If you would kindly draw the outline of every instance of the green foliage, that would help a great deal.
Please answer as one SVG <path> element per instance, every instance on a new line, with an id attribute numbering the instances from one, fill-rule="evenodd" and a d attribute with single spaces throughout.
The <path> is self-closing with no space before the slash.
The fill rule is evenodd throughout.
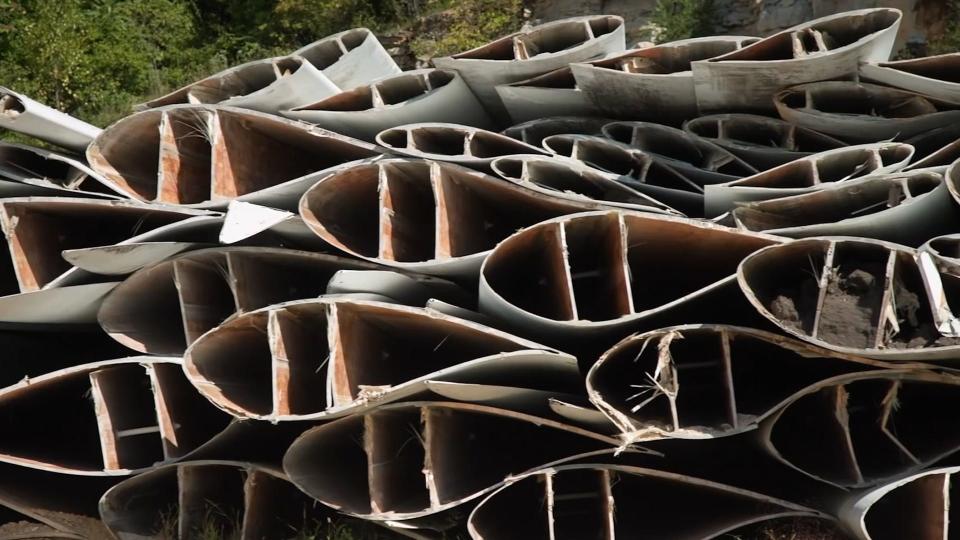
<path id="1" fill-rule="evenodd" d="M 315 39 L 319 35 L 327 35 L 353 27 L 366 27 L 377 30 L 394 25 L 407 15 L 407 7 L 397 0 L 279 0 L 274 9 L 276 17 L 276 27 L 273 32 L 276 39 L 292 40 L 298 43 L 305 43 Z"/>
<path id="2" fill-rule="evenodd" d="M 928 44 L 926 53 L 929 55 L 935 55 L 955 52 L 960 51 L 960 0 L 948 0 L 945 5 L 945 9 L 948 14 L 946 27 L 943 34 Z"/>
<path id="3" fill-rule="evenodd" d="M 665 42 L 707 35 L 711 34 L 713 15 L 713 0 L 658 0 L 651 18 L 651 22 L 658 30 L 656 37 L 657 42 Z"/>
<path id="4" fill-rule="evenodd" d="M 411 36 L 410 50 L 421 59 L 465 50 L 520 28 L 523 0 L 38 0 L 0 0 L 0 84 L 101 127 L 129 114 L 132 105 L 160 95 L 228 67 L 255 59 L 281 55 L 324 36 L 358 26 L 365 26 L 381 34 L 390 33 Z M 0 138 L 10 139 L 13 135 L 0 132 Z"/>
<path id="5" fill-rule="evenodd" d="M 411 44 L 411 48 L 416 57 L 429 58 L 446 55 L 475 48 L 493 39 L 519 30 L 523 23 L 523 0 L 461 0 L 455 2 L 451 0 L 427 0 L 426 11 L 430 14 L 416 34 Z"/>
<path id="6" fill-rule="evenodd" d="M 939 6 L 939 19 L 945 22 L 942 33 L 935 32 L 932 25 L 926 40 L 916 40 L 908 39 L 904 47 L 894 55 L 894 60 L 902 60 L 956 52 L 960 50 L 960 0 L 944 0 L 943 4 Z"/>
<path id="7" fill-rule="evenodd" d="M 126 109 L 137 98 L 196 72 L 194 63 L 199 57 L 189 55 L 194 34 L 193 18 L 185 4 L 171 0 L 130 0 L 123 2 L 79 0 L 22 0 L 0 5 L 0 19 L 9 22 L 0 29 L 0 72 L 3 78 L 0 82 L 51 106 L 94 120 L 102 113 Z"/>

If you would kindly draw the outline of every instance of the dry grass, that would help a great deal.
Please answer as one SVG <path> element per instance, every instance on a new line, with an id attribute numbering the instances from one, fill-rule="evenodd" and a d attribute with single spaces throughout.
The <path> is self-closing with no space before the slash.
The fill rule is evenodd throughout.
<path id="1" fill-rule="evenodd" d="M 726 540 L 847 540 L 851 538 L 827 520 L 805 517 L 779 519 L 758 524 L 721 537 Z"/>

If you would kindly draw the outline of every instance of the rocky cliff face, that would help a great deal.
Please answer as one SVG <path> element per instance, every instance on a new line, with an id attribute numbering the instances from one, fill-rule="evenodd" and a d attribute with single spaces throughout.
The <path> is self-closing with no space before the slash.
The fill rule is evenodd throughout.
<path id="1" fill-rule="evenodd" d="M 728 34 L 765 36 L 808 20 L 843 11 L 874 7 L 895 7 L 905 12 L 899 33 L 897 45 L 898 50 L 908 48 L 922 55 L 926 43 L 942 34 L 949 17 L 947 2 L 943 0 L 714 0 L 714 28 L 717 34 Z M 657 0 L 534 0 L 531 4 L 532 24 L 589 13 L 609 13 L 623 16 L 627 23 L 628 43 L 650 38 L 649 20 Z"/>

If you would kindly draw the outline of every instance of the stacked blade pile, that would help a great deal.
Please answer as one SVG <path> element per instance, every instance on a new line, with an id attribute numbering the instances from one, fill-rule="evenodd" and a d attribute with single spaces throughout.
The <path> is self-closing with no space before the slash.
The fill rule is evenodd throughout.
<path id="1" fill-rule="evenodd" d="M 960 372 L 960 59 L 960 53 L 890 62 L 902 13 L 881 7 L 832 15 L 765 37 L 704 37 L 626 50 L 623 19 L 603 14 L 551 22 L 433 62 L 435 68 L 402 72 L 371 32 L 354 28 L 286 55 L 235 66 L 145 104 L 102 130 L 0 87 L 0 127 L 44 140 L 61 151 L 0 143 L 0 460 L 0 539 L 222 539 L 358 538 L 589 539 L 810 539 L 941 540 L 957 536 L 960 460 Z"/>

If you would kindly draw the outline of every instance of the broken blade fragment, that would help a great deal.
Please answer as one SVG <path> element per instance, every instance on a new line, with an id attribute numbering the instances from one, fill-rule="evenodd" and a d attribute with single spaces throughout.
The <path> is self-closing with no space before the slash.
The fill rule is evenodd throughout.
<path id="1" fill-rule="evenodd" d="M 13 326 L 46 327 L 93 324 L 101 300 L 118 283 L 73 266 L 62 257 L 62 251 L 90 247 L 111 247 L 115 244 L 206 213 L 199 211 L 160 206 L 147 206 L 127 201 L 54 197 L 25 197 L 0 200 L 0 225 L 4 230 L 5 253 L 0 262 L 0 322 Z"/>
<path id="2" fill-rule="evenodd" d="M 757 169 L 723 148 L 695 135 L 676 128 L 648 122 L 627 122 L 622 121 L 610 123 L 603 127 L 603 135 L 612 140 L 644 152 L 663 165 L 672 169 L 701 186 L 731 181 L 758 173 Z"/>
<path id="3" fill-rule="evenodd" d="M 617 176 L 616 180 L 621 184 L 671 206 L 691 217 L 703 216 L 703 187 L 673 166 L 666 164 L 656 156 L 609 139 L 587 135 L 563 134 L 545 137 L 542 143 L 545 148 L 559 156 L 563 156 Z M 527 167 L 527 173 L 532 176 L 538 171 L 533 167 Z M 548 160 L 531 157 L 527 159 L 541 163 Z M 564 163 L 553 159 L 555 169 Z M 507 157 L 495 161 L 511 159 Z"/>
<path id="4" fill-rule="evenodd" d="M 879 239 L 916 247 L 933 237 L 960 229 L 960 210 L 952 199 L 939 174 L 925 171 L 875 175 L 842 182 L 824 189 L 776 199 L 743 203 L 732 211 L 732 217 L 738 227 L 793 238 L 817 236 L 855 236 Z M 935 214 L 939 219 L 926 219 Z"/>
<path id="5" fill-rule="evenodd" d="M 325 293 L 328 283 L 337 271 L 345 269 L 377 269 L 372 264 L 331 255 L 268 247 L 221 247 L 193 251 L 139 270 L 124 281 L 105 299 L 98 313 L 98 320 L 102 328 L 120 343 L 135 350 L 151 354 L 180 354 L 201 335 L 231 317 L 283 301 L 317 297 Z"/>
<path id="6" fill-rule="evenodd" d="M 755 429 L 765 419 L 810 388 L 838 375 L 887 368 L 889 364 L 850 355 L 836 353 L 768 332 L 742 327 L 723 325 L 683 325 L 639 334 L 626 338 L 604 354 L 585 376 L 590 401 L 619 428 L 627 441 L 639 441 L 666 437 L 692 439 L 723 437 Z"/>
<path id="7" fill-rule="evenodd" d="M 351 88 L 322 100 L 281 112 L 288 118 L 305 121 L 335 132 L 372 142 L 380 131 L 399 126 L 419 122 L 448 122 L 486 129 L 493 127 L 492 121 L 457 72 L 449 70 L 425 69 L 407 72 L 377 81 L 369 85 Z"/>
<path id="8" fill-rule="evenodd" d="M 954 433 L 947 418 L 942 415 L 941 409 L 960 399 L 958 388 L 960 381 L 954 374 L 920 369 L 888 369 L 841 375 L 815 383 L 795 395 L 764 422 L 760 431 L 762 443 L 769 453 L 781 462 L 819 481 L 846 489 L 875 486 L 928 467 L 955 453 L 960 445 L 960 433 Z"/>
<path id="9" fill-rule="evenodd" d="M 166 528 L 173 529 L 178 538 L 195 538 L 212 529 L 240 540 L 253 540 L 285 538 L 291 530 L 305 530 L 335 518 L 334 512 L 317 504 L 291 484 L 280 469 L 246 462 L 219 460 L 199 460 L 184 463 L 161 466 L 119 483 L 104 494 L 100 504 L 100 514 L 106 526 L 119 540 L 139 540 L 145 538 L 165 538 Z"/>
<path id="10" fill-rule="evenodd" d="M 117 189 L 138 200 L 223 209 L 233 199 L 280 207 L 286 202 L 290 205 L 317 179 L 311 175 L 340 164 L 378 156 L 381 149 L 368 143 L 287 119 L 250 110 L 210 105 L 173 105 L 139 112 L 118 121 L 102 132 L 87 150 L 87 158 L 94 170 L 101 174 Z"/>
<path id="11" fill-rule="evenodd" d="M 284 470 L 298 487 L 325 504 L 348 514 L 374 520 L 401 520 L 427 516 L 465 504 L 500 486 L 513 475 L 589 452 L 607 451 L 617 446 L 618 440 L 552 419 L 480 405 L 445 402 L 412 402 L 386 405 L 364 414 L 346 417 L 309 430 L 291 446 L 284 459 Z M 332 459 L 316 459 L 325 455 Z"/>
<path id="12" fill-rule="evenodd" d="M 229 417 L 204 402 L 184 377 L 179 360 L 163 358 L 133 357 L 124 359 L 96 362 L 63 369 L 0 389 L 0 416 L 5 437 L 0 445 L 0 461 L 46 471 L 82 475 L 127 475 L 165 461 L 179 459 L 212 440 L 227 427 Z M 63 436 L 71 440 L 71 445 L 65 446 L 55 441 Z"/>
<path id="13" fill-rule="evenodd" d="M 937 264 L 926 270 L 918 264 L 918 252 L 910 248 L 878 240 L 844 237 L 818 237 L 794 241 L 760 250 L 746 257 L 738 268 L 738 281 L 746 297 L 759 313 L 788 333 L 803 340 L 835 351 L 886 360 L 950 359 L 954 356 L 960 340 L 940 333 L 940 321 L 934 315 L 952 318 L 960 302 L 957 298 L 960 272 L 951 264 Z M 938 289 L 942 294 L 928 295 Z"/>
<path id="14" fill-rule="evenodd" d="M 885 62 L 861 62 L 859 73 L 864 80 L 879 83 L 924 95 L 940 100 L 960 104 L 960 83 L 955 76 L 956 70 L 960 68 L 960 53 L 953 52 L 945 54 Z"/>
<path id="15" fill-rule="evenodd" d="M 238 66 L 232 67 L 141 105 L 140 109 L 145 109 L 177 104 L 218 104 L 276 114 L 279 110 L 297 106 L 335 94 L 340 90 L 321 70 L 300 56 L 292 55 L 252 61 Z"/>
<path id="16" fill-rule="evenodd" d="M 663 194 L 659 191 L 652 191 L 650 195 L 645 194 L 640 186 L 635 190 L 625 182 L 621 183 L 617 174 L 595 169 L 586 163 L 541 156 L 529 156 L 523 155 L 497 158 L 491 164 L 491 169 L 503 178 L 531 188 L 546 195 L 576 200 L 581 199 L 594 200 L 613 207 L 621 207 L 625 209 L 679 215 L 683 215 L 655 197 Z"/>
<path id="17" fill-rule="evenodd" d="M 740 36 L 712 36 L 673 41 L 650 47 L 634 49 L 595 60 L 571 64 L 570 68 L 578 86 L 587 99 L 604 115 L 615 118 L 656 121 L 665 124 L 678 124 L 697 115 L 698 111 L 691 62 L 715 57 L 734 51 L 759 40 L 759 38 Z"/>
<path id="18" fill-rule="evenodd" d="M 99 128 L 89 124 L 55 109 L 48 107 L 10 89 L 0 86 L 0 128 L 6 129 L 27 135 L 76 152 L 83 152 L 89 143 L 103 131 Z"/>
<path id="19" fill-rule="evenodd" d="M 897 479 L 871 489 L 856 491 L 850 494 L 839 509 L 839 518 L 846 528 L 858 537 L 868 540 L 896 540 L 909 537 L 919 540 L 940 540 L 951 537 L 950 528 L 956 521 L 956 505 L 952 504 L 956 491 L 954 477 L 958 467 L 936 467 Z"/>
<path id="20" fill-rule="evenodd" d="M 447 162 L 487 170 L 491 161 L 499 157 L 517 154 L 546 154 L 544 150 L 500 134 L 457 124 L 433 123 L 417 123 L 384 130 L 376 136 L 377 143 L 400 155 Z"/>
<path id="21" fill-rule="evenodd" d="M 138 106 L 140 110 L 179 104 L 219 104 L 270 113 L 305 105 L 379 78 L 399 73 L 399 69 L 373 34 L 365 28 L 356 28 L 332 35 L 310 44 L 289 55 L 259 60 L 232 67 Z"/>
<path id="22" fill-rule="evenodd" d="M 706 297 L 732 278 L 741 259 L 758 249 L 779 243 L 776 237 L 737 231 L 707 223 L 651 214 L 607 211 L 586 213 L 553 219 L 522 230 L 500 243 L 487 258 L 481 271 L 480 292 L 480 310 L 508 321 L 517 328 L 538 335 L 586 339 L 610 334 L 621 338 L 643 320 L 700 297 Z M 696 244 L 696 250 L 682 248 L 686 242 Z"/>
<path id="23" fill-rule="evenodd" d="M 776 94 L 774 101 L 779 115 L 788 122 L 849 141 L 863 143 L 897 139 L 902 140 L 935 129 L 955 124 L 960 118 L 960 104 L 945 103 L 914 93 L 867 83 L 843 81 L 827 81 L 806 84 L 787 88 Z"/>
<path id="24" fill-rule="evenodd" d="M 727 112 L 731 110 L 766 112 L 773 112 L 772 96 L 785 87 L 803 83 L 841 78 L 857 73 L 861 61 L 887 61 L 893 49 L 894 43 L 903 15 L 899 9 L 876 8 L 843 12 L 802 23 L 724 55 L 692 63 L 698 105 L 701 112 Z"/>
<path id="25" fill-rule="evenodd" d="M 854 146 L 847 146 L 815 154 L 742 178 L 705 187 L 705 208 L 707 217 L 715 217 L 733 209 L 740 203 L 781 198 L 826 189 L 843 182 L 874 175 L 893 173 L 902 170 L 914 155 L 914 147 L 903 143 L 873 143 Z"/>
<path id="26" fill-rule="evenodd" d="M 526 79 L 564 67 L 573 62 L 591 59 L 624 50 L 625 45 L 623 17 L 609 15 L 597 15 L 558 20 L 502 37 L 477 48 L 450 56 L 434 58 L 433 63 L 437 68 L 454 70 L 460 73 L 473 92 L 496 121 L 505 122 L 509 116 L 496 91 L 496 86 Z"/>
<path id="27" fill-rule="evenodd" d="M 513 123 L 520 123 L 558 115 L 595 116 L 598 112 L 595 106 L 590 103 L 575 81 L 571 68 L 568 66 L 521 81 L 498 85 L 495 88 Z"/>
<path id="28" fill-rule="evenodd" d="M 683 129 L 708 140 L 728 150 L 760 170 L 772 168 L 809 155 L 846 146 L 842 141 L 807 128 L 794 125 L 779 119 L 749 114 L 715 114 L 692 119 L 684 123 Z"/>
<path id="29" fill-rule="evenodd" d="M 382 78 L 400 74 L 401 70 L 392 57 L 372 32 L 366 28 L 354 28 L 328 36 L 296 50 L 292 54 L 302 57 L 323 71 L 328 78 L 342 90 L 350 89 Z"/>
<path id="30" fill-rule="evenodd" d="M 727 533 L 760 520 L 799 516 L 825 519 L 829 517 L 810 508 L 758 493 L 690 476 L 628 465 L 588 463 L 555 466 L 517 476 L 482 500 L 469 517 L 468 526 L 472 539 L 571 539 L 593 537 L 611 539 L 616 537 L 637 538 L 722 538 Z M 690 513 L 685 509 L 693 504 L 701 511 Z"/>
<path id="31" fill-rule="evenodd" d="M 549 218 L 604 207 L 602 202 L 546 196 L 532 189 L 453 164 L 407 159 L 385 159 L 378 162 L 345 166 L 315 184 L 300 200 L 300 214 L 308 226 L 326 242 L 352 255 L 384 265 L 424 273 L 452 277 L 473 275 L 489 251 L 503 239 L 519 229 Z"/>
<path id="32" fill-rule="evenodd" d="M 580 385 L 575 358 L 488 327 L 430 310 L 353 299 L 332 297 L 279 304 L 234 318 L 198 339 L 185 353 L 185 369 L 191 381 L 208 399 L 234 416 L 278 421 L 335 418 L 413 396 L 428 391 L 428 382 L 454 382 L 512 386 L 565 393 L 576 392 Z"/>
<path id="33" fill-rule="evenodd" d="M 575 116 L 555 116 L 532 120 L 514 125 L 502 131 L 503 134 L 538 148 L 542 146 L 543 139 L 551 135 L 568 134 L 602 135 L 602 127 L 614 120 L 602 118 Z"/>
<path id="34" fill-rule="evenodd" d="M 7 250 L 2 271 L 5 276 L 0 294 L 23 293 L 78 283 L 90 278 L 88 274 L 70 266 L 61 256 L 61 251 L 78 248 L 111 245 L 176 222 L 207 213 L 202 211 L 165 206 L 149 206 L 133 202 L 51 197 L 26 197 L 0 200 L 0 218 Z"/>
<path id="35" fill-rule="evenodd" d="M 112 188 L 107 181 L 81 161 L 73 157 L 48 150 L 14 143 L 2 142 L 0 146 L 0 197 L 40 196 L 83 197 L 112 199 L 126 197 L 122 192 Z"/>

